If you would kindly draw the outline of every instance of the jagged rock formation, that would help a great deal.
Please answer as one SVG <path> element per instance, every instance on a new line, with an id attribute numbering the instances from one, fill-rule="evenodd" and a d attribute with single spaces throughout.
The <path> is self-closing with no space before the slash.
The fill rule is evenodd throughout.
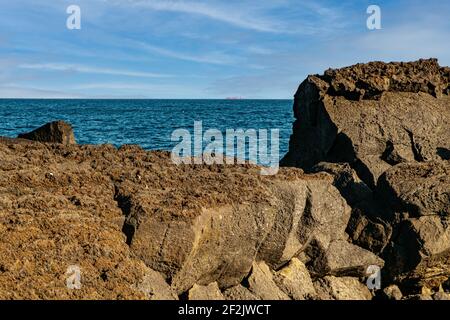
<path id="1" fill-rule="evenodd" d="M 376 62 L 358 65 L 336 70 L 327 70 L 324 75 L 309 76 L 300 86 L 296 94 L 294 106 L 295 121 L 289 151 L 282 161 L 282 165 L 302 168 L 308 172 L 327 172 L 333 176 L 335 185 L 352 208 L 352 215 L 347 230 L 353 243 L 378 254 L 386 260 L 384 271 L 385 284 L 392 282 L 399 284 L 405 292 L 419 294 L 420 288 L 437 289 L 450 277 L 450 240 L 449 236 L 450 202 L 449 160 L 450 154 L 450 67 L 440 67 L 436 59 L 404 63 L 388 63 Z"/>
<path id="2" fill-rule="evenodd" d="M 54 121 L 43 126 L 31 132 L 27 133 L 19 134 L 18 138 L 42 142 L 55 143 L 59 143 L 68 145 L 71 144 L 76 144 L 76 142 L 72 127 L 71 125 L 63 121 Z"/>
<path id="3" fill-rule="evenodd" d="M 309 170 L 318 162 L 348 162 L 363 181 L 370 187 L 374 187 L 380 175 L 393 165 L 403 162 L 437 160 L 448 159 L 450 135 L 450 126 L 449 107 L 450 102 L 449 89 L 450 76 L 449 68 L 441 68 L 436 60 L 432 59 L 408 63 L 394 63 L 386 64 L 378 62 L 358 65 L 338 70 L 329 70 L 322 76 L 309 76 L 300 86 L 295 96 L 294 113 L 297 120 L 294 125 L 289 151 L 281 163 L 287 166 L 294 166 Z"/>

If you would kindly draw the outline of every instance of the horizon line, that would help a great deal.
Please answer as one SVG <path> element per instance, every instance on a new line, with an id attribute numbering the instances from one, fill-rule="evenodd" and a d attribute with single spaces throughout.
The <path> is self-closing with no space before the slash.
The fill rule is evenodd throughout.
<path id="1" fill-rule="evenodd" d="M 290 98 L 242 98 L 238 99 L 222 98 L 32 98 L 26 97 L 28 98 L 6 97 L 0 97 L 0 100 L 225 100 L 229 101 L 252 100 L 294 100 L 294 97 Z"/>

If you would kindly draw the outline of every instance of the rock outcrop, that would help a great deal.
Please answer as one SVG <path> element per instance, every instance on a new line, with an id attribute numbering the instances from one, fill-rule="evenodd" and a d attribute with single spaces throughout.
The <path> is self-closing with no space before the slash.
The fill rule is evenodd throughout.
<path id="1" fill-rule="evenodd" d="M 294 109 L 295 120 L 288 153 L 282 161 L 282 165 L 302 168 L 307 172 L 326 172 L 333 176 L 334 183 L 352 209 L 352 216 L 346 230 L 353 243 L 371 251 L 387 261 L 383 271 L 385 286 L 395 282 L 408 294 L 420 295 L 422 289 L 437 290 L 449 277 L 449 249 L 450 183 L 449 177 L 450 141 L 450 67 L 440 67 L 436 59 L 404 63 L 389 63 L 375 62 L 357 65 L 337 70 L 327 70 L 324 75 L 309 76 L 300 86 L 295 96 Z M 343 254 L 334 259 L 332 255 L 336 250 L 330 249 L 330 253 L 323 251 L 323 259 L 316 259 L 315 270 L 339 270 L 338 265 L 353 264 L 351 259 L 339 262 Z"/>
<path id="2" fill-rule="evenodd" d="M 72 144 L 76 144 L 76 142 L 72 127 L 71 125 L 63 121 L 56 121 L 47 124 L 31 132 L 27 133 L 19 134 L 18 138 L 42 142 L 51 143 L 57 143 L 69 145 Z"/>
<path id="3" fill-rule="evenodd" d="M 349 163 L 356 171 L 361 179 L 370 187 L 374 187 L 381 174 L 394 165 L 403 162 L 437 160 L 448 159 L 450 135 L 449 87 L 450 77 L 449 68 L 441 68 L 436 60 L 431 59 L 408 63 L 386 63 L 377 62 L 357 65 L 337 70 L 329 70 L 323 75 L 309 76 L 300 86 L 295 96 L 294 113 L 297 120 L 294 124 L 289 151 L 282 161 L 283 165 L 299 167 L 308 170 L 321 161 Z"/>
<path id="4" fill-rule="evenodd" d="M 148 152 L 136 146 L 124 146 L 118 149 L 110 145 L 96 146 L 30 142 L 19 139 L 1 139 L 0 144 L 0 294 L 0 298 L 73 299 L 199 299 L 206 298 L 303 299 L 315 297 L 310 273 L 318 258 L 318 253 L 337 241 L 345 241 L 348 237 L 345 232 L 350 216 L 350 208 L 333 185 L 333 178 L 325 173 L 305 174 L 299 169 L 282 169 L 277 176 L 261 176 L 259 167 L 254 165 L 198 166 L 173 164 L 169 152 Z M 80 288 L 75 290 L 67 286 L 67 269 L 74 265 L 81 273 Z M 301 290 L 296 284 L 308 285 Z"/>

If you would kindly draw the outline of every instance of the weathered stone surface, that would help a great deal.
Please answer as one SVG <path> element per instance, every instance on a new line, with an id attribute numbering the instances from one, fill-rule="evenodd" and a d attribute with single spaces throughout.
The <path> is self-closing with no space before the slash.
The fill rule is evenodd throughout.
<path id="1" fill-rule="evenodd" d="M 353 207 L 363 202 L 373 202 L 373 191 L 360 179 L 356 173 L 348 163 L 338 163 L 320 162 L 311 169 L 312 172 L 326 172 L 332 175 L 334 179 L 333 183 L 348 203 Z"/>
<path id="2" fill-rule="evenodd" d="M 233 287 L 225 290 L 223 294 L 227 300 L 248 300 L 246 301 L 255 300 L 261 300 L 251 292 L 245 287 L 240 284 L 238 285 Z"/>
<path id="3" fill-rule="evenodd" d="M 341 277 L 327 276 L 314 282 L 314 285 L 318 294 L 319 299 L 324 300 L 371 300 L 372 296 L 368 288 L 363 284 L 356 278 L 348 277 Z"/>
<path id="4" fill-rule="evenodd" d="M 194 285 L 189 291 L 188 295 L 188 299 L 191 300 L 225 300 L 225 298 L 222 294 L 216 282 L 214 282 L 206 286 L 203 286 L 195 284 Z"/>
<path id="5" fill-rule="evenodd" d="M 366 64 L 358 64 L 354 66 L 335 70 L 331 69 L 327 70 L 322 78 L 329 84 L 328 93 L 332 95 L 344 96 L 351 100 L 370 99 L 379 100 L 385 92 L 411 92 L 416 93 L 423 92 L 437 97 L 449 94 L 450 79 L 449 68 L 445 67 L 441 68 L 436 59 L 429 59 L 406 63 L 393 63 L 373 62 Z"/>
<path id="6" fill-rule="evenodd" d="M 384 201 L 379 201 L 377 196 L 364 182 L 360 180 L 356 173 L 348 163 L 331 163 L 321 162 L 312 168 L 312 172 L 326 172 L 332 175 L 334 179 L 334 185 L 352 208 L 352 214 L 348 225 L 346 231 L 350 236 L 352 242 L 357 245 L 369 250 L 377 254 L 381 253 L 388 243 L 392 233 L 392 227 L 380 217 L 391 218 L 391 208 L 385 205 Z"/>
<path id="7" fill-rule="evenodd" d="M 403 296 L 402 292 L 401 291 L 397 285 L 391 285 L 383 289 L 383 295 L 386 299 L 391 300 L 402 300 Z"/>
<path id="8" fill-rule="evenodd" d="M 392 231 L 392 227 L 390 224 L 379 218 L 366 216 L 358 209 L 354 209 L 350 220 L 346 230 L 350 237 L 353 243 L 376 254 L 381 254 L 391 239 Z"/>
<path id="9" fill-rule="evenodd" d="M 59 143 L 67 145 L 76 144 L 76 143 L 72 127 L 71 125 L 63 121 L 56 121 L 47 124 L 33 131 L 28 133 L 21 134 L 17 137 L 19 138 L 36 141 L 50 143 Z"/>
<path id="10" fill-rule="evenodd" d="M 86 298 L 96 294 L 99 298 L 134 297 L 148 298 L 139 288 L 149 268 L 161 273 L 165 279 L 171 279 L 171 287 L 176 295 L 184 294 L 195 284 L 204 286 L 216 281 L 222 289 L 237 285 L 250 273 L 254 259 L 263 259 L 274 268 L 285 264 L 306 247 L 313 248 L 315 238 L 324 243 L 346 238 L 345 230 L 350 214 L 350 209 L 327 174 L 308 175 L 297 169 L 282 169 L 276 177 L 262 177 L 258 166 L 206 166 L 174 165 L 167 152 L 147 152 L 136 146 L 124 147 L 45 144 L 17 139 L 3 139 L 0 144 L 0 233 L 2 252 L 8 254 L 0 261 L 7 272 L 0 273 L 0 287 L 10 294 L 20 294 L 24 297 L 61 297 Z M 86 269 L 84 290 L 73 292 L 67 291 L 63 280 L 56 284 L 46 277 L 62 279 L 68 265 L 78 263 Z M 17 256 L 32 256 L 33 265 L 25 277 L 14 265 Z M 24 238 L 49 247 L 23 247 Z M 47 264 L 57 266 L 57 270 L 38 276 Z M 15 290 L 24 286 L 27 290 Z"/>
<path id="11" fill-rule="evenodd" d="M 297 120 L 294 124 L 289 151 L 283 160 L 281 165 L 298 167 L 308 170 L 321 161 L 336 162 L 347 162 L 355 169 L 359 176 L 370 188 L 374 187 L 379 176 L 393 165 L 403 162 L 438 160 L 448 157 L 450 146 L 450 99 L 448 88 L 449 77 L 448 68 L 441 68 L 436 60 L 432 59 L 408 63 L 392 63 L 386 64 L 379 62 L 358 65 L 337 70 L 329 70 L 322 76 L 310 76 L 301 84 L 295 96 L 294 113 Z"/>
<path id="12" fill-rule="evenodd" d="M 342 240 L 340 241 L 333 241 L 326 249 L 322 249 L 318 256 L 311 265 L 311 270 L 315 275 L 322 276 L 326 275 L 345 276 L 366 276 L 366 273 L 369 266 L 375 265 L 381 268 L 384 266 L 384 261 L 371 252 Z"/>
<path id="13" fill-rule="evenodd" d="M 352 208 L 352 215 L 346 230 L 352 243 L 381 255 L 386 261 L 385 276 L 390 279 L 396 279 L 408 287 L 407 283 L 426 284 L 433 287 L 438 286 L 449 273 L 444 269 L 448 266 L 447 228 L 450 200 L 449 166 L 450 152 L 450 67 L 440 67 L 436 59 L 404 63 L 387 63 L 377 62 L 356 65 L 338 70 L 327 70 L 324 75 L 309 76 L 300 86 L 295 96 L 294 109 L 295 120 L 288 153 L 282 160 L 282 165 L 299 167 L 308 172 L 327 172 L 333 176 L 334 184 Z M 308 259 L 317 256 L 317 251 L 305 252 Z M 316 242 L 316 248 L 328 248 Z M 432 216 L 427 220 L 419 217 Z"/>
<path id="14" fill-rule="evenodd" d="M 315 297 L 316 293 L 312 280 L 308 271 L 305 265 L 297 258 L 293 258 L 288 265 L 277 272 L 276 273 L 274 278 L 279 287 L 294 300 L 302 300 L 311 299 Z"/>
<path id="15" fill-rule="evenodd" d="M 249 286 L 249 290 L 254 294 L 263 300 L 290 300 L 289 296 L 282 291 L 276 284 L 273 278 L 273 274 L 267 265 L 263 262 L 254 262 L 252 267 L 252 271 L 250 277 L 248 278 Z"/>
<path id="16" fill-rule="evenodd" d="M 442 161 L 440 162 L 414 163 L 408 163 L 400 164 L 385 172 L 380 178 L 378 185 L 379 190 L 397 211 L 402 212 L 408 212 L 410 216 L 417 217 L 427 215 L 433 215 L 450 216 L 450 161 Z"/>
<path id="17" fill-rule="evenodd" d="M 123 214 L 114 199 L 114 184 L 109 177 L 93 168 L 94 155 L 109 154 L 110 147 L 94 147 L 50 145 L 35 142 L 27 143 L 15 140 L 0 143 L 0 271 L 0 299 L 146 299 L 145 295 L 138 289 L 138 285 L 149 271 L 143 262 L 132 257 L 121 229 L 124 219 Z M 66 279 L 79 267 L 81 279 L 81 287 L 78 291 L 67 288 Z"/>
<path id="18" fill-rule="evenodd" d="M 389 249 L 386 272 L 398 281 L 405 281 L 412 285 L 419 287 L 425 285 L 431 288 L 439 287 L 442 283 L 446 281 L 450 275 L 450 226 L 448 217 L 434 216 L 423 216 L 419 218 L 414 218 L 406 220 L 399 225 L 397 237 Z"/>
<path id="19" fill-rule="evenodd" d="M 142 281 L 138 286 L 138 289 L 145 294 L 146 298 L 150 300 L 178 300 L 178 298 L 167 283 L 161 274 L 153 270 L 149 269 Z"/>
<path id="20" fill-rule="evenodd" d="M 208 199 L 214 199 L 215 194 L 220 195 L 220 201 L 203 206 L 188 208 L 184 212 L 175 207 L 170 211 L 164 212 L 155 201 L 154 193 L 161 193 L 156 190 L 142 190 L 124 183 L 119 190 L 120 197 L 127 209 L 126 227 L 130 229 L 130 243 L 132 251 L 152 268 L 164 273 L 172 278 L 172 285 L 179 295 L 195 283 L 203 285 L 216 280 L 221 288 L 237 285 L 248 274 L 255 258 L 265 261 L 274 267 L 288 261 L 294 256 L 312 239 L 320 239 L 327 244 L 330 240 L 346 238 L 344 232 L 350 216 L 350 209 L 326 176 L 305 176 L 301 172 L 291 171 L 280 172 L 276 177 L 266 178 L 259 176 L 255 168 L 250 168 L 250 175 L 241 169 L 227 168 L 215 178 L 222 183 L 215 185 L 201 180 L 209 180 L 210 169 L 185 167 L 184 172 L 195 177 L 185 182 L 199 181 L 196 192 Z M 252 189 L 239 192 L 241 182 L 251 185 Z M 249 199 L 244 201 L 246 191 Z M 229 190 L 226 181 L 231 182 Z"/>

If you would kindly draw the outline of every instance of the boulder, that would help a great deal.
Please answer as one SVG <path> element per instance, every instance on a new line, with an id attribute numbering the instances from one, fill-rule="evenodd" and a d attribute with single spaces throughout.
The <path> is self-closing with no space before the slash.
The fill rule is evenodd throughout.
<path id="1" fill-rule="evenodd" d="M 371 300 L 372 296 L 368 288 L 357 279 L 359 278 L 347 277 L 341 277 L 327 276 L 314 282 L 315 289 L 318 294 L 319 299 L 324 300 Z"/>
<path id="2" fill-rule="evenodd" d="M 348 163 L 332 163 L 322 162 L 312 167 L 312 172 L 326 172 L 332 175 L 334 180 L 333 184 L 340 192 L 347 202 L 352 208 L 352 213 L 351 218 L 346 230 L 350 237 L 351 241 L 355 244 L 371 251 L 377 254 L 381 253 L 388 243 L 392 233 L 392 229 L 389 223 L 382 219 L 390 219 L 392 215 L 390 207 L 385 205 L 385 201 L 379 201 L 378 197 L 358 176 Z"/>
<path id="3" fill-rule="evenodd" d="M 248 274 L 255 259 L 266 261 L 273 269 L 288 262 L 304 248 L 314 246 L 313 238 L 325 243 L 346 238 L 345 229 L 350 217 L 350 209 L 331 183 L 331 179 L 323 175 L 305 175 L 296 169 L 282 170 L 275 177 L 263 177 L 258 174 L 258 167 L 227 167 L 218 173 L 214 167 L 180 167 L 167 163 L 164 167 L 171 171 L 178 170 L 183 171 L 183 176 L 172 175 L 167 181 L 167 190 L 162 189 L 149 180 L 152 171 L 145 173 L 137 185 L 124 180 L 117 188 L 117 198 L 126 215 L 125 227 L 132 252 L 150 267 L 172 278 L 172 286 L 180 295 L 195 283 L 203 285 L 216 281 L 222 289 L 238 285 Z M 177 190 L 172 189 L 174 184 L 178 185 Z M 147 184 L 147 188 L 140 187 Z"/>
<path id="4" fill-rule="evenodd" d="M 71 125 L 63 121 L 53 121 L 55 122 L 48 123 L 41 127 L 31 132 L 27 133 L 19 134 L 18 138 L 30 140 L 47 143 L 58 143 L 68 145 L 72 144 L 76 144 L 76 142 L 72 127 Z"/>
<path id="5" fill-rule="evenodd" d="M 397 212 L 408 212 L 410 217 L 417 217 L 429 215 L 450 216 L 450 161 L 441 161 L 439 162 L 413 163 L 405 163 L 397 165 L 384 173 L 380 178 L 377 187 L 379 191 Z"/>
<path id="6" fill-rule="evenodd" d="M 448 222 L 448 218 L 435 215 L 430 215 L 404 220 L 398 227 L 397 235 L 385 254 L 387 267 L 385 271 L 391 278 L 397 282 L 401 282 L 410 290 L 426 285 L 431 288 L 437 288 L 450 277 L 450 226 Z"/>
<path id="7" fill-rule="evenodd" d="M 440 66 L 435 58 L 404 63 L 371 62 L 334 70 L 328 70 L 322 75 L 310 75 L 299 87 L 295 96 L 294 107 L 295 120 L 287 154 L 281 161 L 281 166 L 298 167 L 307 172 L 327 172 L 333 176 L 333 184 L 352 208 L 352 214 L 346 230 L 352 243 L 381 256 L 387 262 L 383 272 L 385 278 L 396 283 L 409 295 L 410 286 L 416 287 L 425 284 L 435 289 L 448 275 L 448 244 L 447 233 L 450 199 L 449 167 L 450 151 L 450 68 Z M 316 241 L 314 250 L 305 250 L 307 265 L 313 268 L 326 269 L 315 257 L 327 251 L 327 246 Z"/>
<path id="8" fill-rule="evenodd" d="M 311 171 L 316 173 L 323 172 L 327 172 L 334 177 L 333 185 L 339 190 L 350 206 L 362 205 L 367 203 L 367 209 L 372 209 L 373 202 L 374 202 L 372 190 L 359 178 L 355 170 L 351 167 L 349 163 L 338 163 L 320 162 L 311 169 Z"/>
<path id="9" fill-rule="evenodd" d="M 297 258 L 293 258 L 287 266 L 276 272 L 274 278 L 279 287 L 294 300 L 305 300 L 314 298 L 316 296 L 316 292 L 314 287 L 313 282 L 307 269 L 305 265 Z"/>
<path id="10" fill-rule="evenodd" d="M 269 267 L 265 263 L 261 261 L 262 262 L 254 262 L 252 267 L 252 271 L 248 279 L 249 286 L 249 290 L 254 294 L 263 300 L 290 300 L 289 296 L 282 291 L 276 284 L 273 278 L 273 274 Z"/>
<path id="11" fill-rule="evenodd" d="M 448 268 L 450 261 L 450 230 L 449 226 L 450 210 L 450 161 L 431 161 L 422 163 L 404 163 L 394 166 L 385 172 L 378 181 L 377 190 L 398 214 L 396 219 L 392 220 L 393 232 L 392 241 L 384 253 L 388 265 L 387 274 L 403 284 L 408 290 L 425 285 L 429 287 L 436 288 L 448 278 L 449 274 Z"/>
<path id="12" fill-rule="evenodd" d="M 178 297 L 174 293 L 161 274 L 153 270 L 149 269 L 142 281 L 138 286 L 138 289 L 145 294 L 148 300 L 178 300 Z"/>
<path id="13" fill-rule="evenodd" d="M 404 63 L 389 63 L 375 62 L 357 65 L 337 70 L 327 70 L 324 75 L 309 76 L 300 86 L 295 96 L 294 109 L 295 121 L 287 155 L 282 160 L 281 165 L 299 167 L 308 171 L 321 161 L 349 163 L 359 176 L 370 188 L 374 188 L 379 176 L 393 165 L 404 162 L 418 162 L 436 160 L 441 160 L 448 157 L 450 148 L 450 99 L 448 85 L 450 81 L 449 68 L 440 67 L 436 59 Z"/>
<path id="14" fill-rule="evenodd" d="M 188 296 L 188 300 L 225 300 L 225 298 L 222 294 L 216 282 L 215 282 L 205 286 L 203 286 L 195 284 L 189 291 Z"/>
<path id="15" fill-rule="evenodd" d="M 392 226 L 381 218 L 368 216 L 364 214 L 361 210 L 356 208 L 352 210 L 352 215 L 346 230 L 350 237 L 352 242 L 357 245 L 378 255 L 381 254 L 390 241 L 392 233 Z"/>
<path id="16" fill-rule="evenodd" d="M 384 266 L 384 261 L 371 252 L 342 240 L 340 241 L 333 241 L 326 249 L 322 249 L 315 260 L 312 263 L 310 269 L 314 275 L 319 276 L 331 275 L 338 276 L 348 276 L 363 277 L 367 275 L 367 271 L 369 266 L 375 265 L 381 268 Z"/>

